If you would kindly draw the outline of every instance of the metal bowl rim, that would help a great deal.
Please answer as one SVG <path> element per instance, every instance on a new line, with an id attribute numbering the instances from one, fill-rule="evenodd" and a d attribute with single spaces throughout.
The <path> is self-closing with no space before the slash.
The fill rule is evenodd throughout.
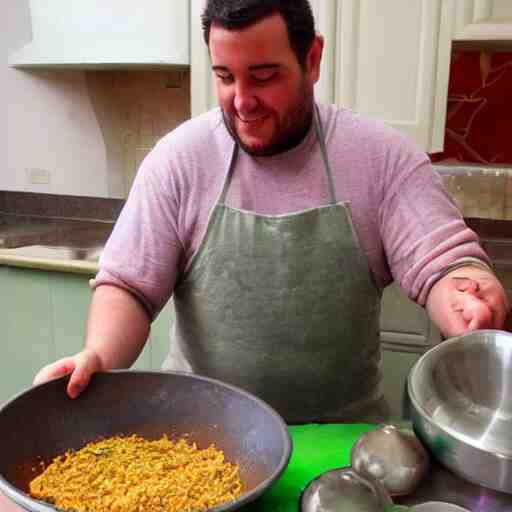
<path id="1" fill-rule="evenodd" d="M 174 371 L 126 369 L 114 369 L 95 373 L 95 375 L 116 374 L 147 374 L 167 376 L 171 375 L 209 382 L 231 390 L 255 402 L 278 421 L 283 439 L 283 455 L 276 469 L 265 480 L 238 499 L 211 509 L 211 512 L 225 512 L 236 509 L 256 499 L 264 493 L 269 486 L 276 482 L 286 468 L 292 455 L 293 445 L 292 439 L 286 424 L 283 419 L 274 408 L 256 396 L 234 385 L 212 378 L 184 371 Z M 36 510 L 40 512 L 54 512 L 58 510 L 49 504 L 33 498 L 11 484 L 0 474 L 0 491 L 22 508 L 31 506 L 31 510 Z M 0 406 L 0 417 L 5 408 L 10 406 L 17 400 L 26 395 L 32 393 L 36 389 L 48 386 L 57 381 L 69 380 L 69 376 L 64 376 L 29 388 L 17 394 L 12 398 Z"/>
<path id="2" fill-rule="evenodd" d="M 471 338 L 478 334 L 502 334 L 512 338 L 511 333 L 501 330 L 486 329 L 472 332 L 445 340 L 433 347 L 423 354 L 413 366 L 410 371 L 407 378 L 407 387 L 409 398 L 413 407 L 418 414 L 431 425 L 435 427 L 445 434 L 462 443 L 469 446 L 476 451 L 489 455 L 501 460 L 512 461 L 512 454 L 507 454 L 499 452 L 494 452 L 480 448 L 462 437 L 458 432 L 448 428 L 441 424 L 434 422 L 431 417 L 420 403 L 414 393 L 412 381 L 414 375 L 427 358 L 431 358 L 433 354 L 441 353 L 449 349 L 449 347 L 459 342 L 464 338 L 471 342 Z"/>

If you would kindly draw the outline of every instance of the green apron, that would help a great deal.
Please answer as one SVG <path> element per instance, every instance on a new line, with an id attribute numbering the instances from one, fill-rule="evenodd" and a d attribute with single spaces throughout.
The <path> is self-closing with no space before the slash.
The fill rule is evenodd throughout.
<path id="1" fill-rule="evenodd" d="M 382 419 L 379 326 L 381 293 L 375 285 L 365 256 L 354 231 L 348 202 L 337 202 L 319 114 L 316 109 L 314 123 L 328 181 L 330 201 L 324 206 L 284 215 L 262 215 L 229 207 L 225 204 L 239 149 L 235 144 L 222 192 L 210 215 L 206 233 L 188 270 L 174 291 L 175 318 L 170 352 L 163 369 L 190 371 L 236 385 L 258 396 L 278 411 L 288 423 L 303 423 L 315 421 L 346 421 Z"/>

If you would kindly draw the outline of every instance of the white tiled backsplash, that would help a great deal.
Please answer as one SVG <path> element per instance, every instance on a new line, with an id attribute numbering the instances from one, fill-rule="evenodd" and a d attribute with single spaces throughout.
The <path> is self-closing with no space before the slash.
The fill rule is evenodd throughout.
<path id="1" fill-rule="evenodd" d="M 112 187 L 120 189 L 127 195 L 141 162 L 158 140 L 178 125 L 190 117 L 190 75 L 188 70 L 152 71 L 125 71 L 86 71 L 86 80 L 90 98 L 104 138 L 109 172 L 117 178 L 111 181 Z M 120 190 L 110 190 L 114 196 Z"/>
<path id="2" fill-rule="evenodd" d="M 463 165 L 453 167 L 436 165 L 435 167 L 442 177 L 445 187 L 465 217 L 500 220 L 512 220 L 512 167 L 507 167 L 492 169 L 468 165 L 464 167 Z"/>

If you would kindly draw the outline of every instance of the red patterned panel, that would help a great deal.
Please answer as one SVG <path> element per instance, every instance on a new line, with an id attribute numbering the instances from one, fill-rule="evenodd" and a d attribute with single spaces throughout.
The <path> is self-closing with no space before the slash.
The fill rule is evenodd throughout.
<path id="1" fill-rule="evenodd" d="M 495 52 L 483 50 L 481 51 L 455 51 L 452 56 L 450 75 L 448 104 L 444 152 L 430 155 L 434 163 L 447 160 L 491 165 L 512 164 L 512 52 Z"/>

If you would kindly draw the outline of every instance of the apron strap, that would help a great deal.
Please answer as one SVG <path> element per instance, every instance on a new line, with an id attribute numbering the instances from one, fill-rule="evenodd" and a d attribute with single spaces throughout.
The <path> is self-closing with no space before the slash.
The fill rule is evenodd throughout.
<path id="1" fill-rule="evenodd" d="M 332 205 L 337 204 L 336 193 L 334 182 L 330 165 L 328 158 L 324 134 L 319 112 L 318 106 L 315 104 L 313 125 L 314 124 L 318 142 L 320 145 L 324 167 L 328 179 L 328 183 L 330 198 L 330 204 Z M 239 150 L 239 145 L 235 142 L 226 176 L 221 193 L 218 200 L 218 204 L 224 205 L 225 203 L 229 187 L 231 183 L 234 170 L 238 156 Z"/>
<path id="2" fill-rule="evenodd" d="M 227 195 L 228 190 L 231 182 L 234 169 L 238 156 L 239 149 L 239 145 L 235 141 L 228 169 L 224 182 L 222 190 L 217 203 L 224 206 Z"/>
<path id="3" fill-rule="evenodd" d="M 323 129 L 318 107 L 315 102 L 315 115 L 316 122 L 314 123 L 318 141 L 320 145 L 325 171 L 327 176 L 331 202 L 332 205 L 337 204 L 336 193 L 334 182 L 330 165 L 327 154 L 327 151 Z"/>

